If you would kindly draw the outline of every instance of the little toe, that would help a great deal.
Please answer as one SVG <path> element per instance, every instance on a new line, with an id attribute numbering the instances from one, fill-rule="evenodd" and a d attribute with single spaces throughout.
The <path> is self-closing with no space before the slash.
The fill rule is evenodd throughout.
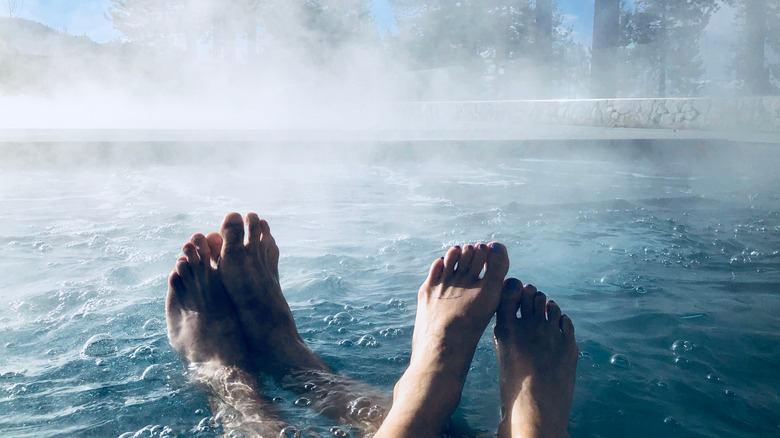
<path id="1" fill-rule="evenodd" d="M 561 311 L 559 306 L 553 301 L 551 300 L 547 302 L 547 320 L 551 323 L 556 325 L 554 326 L 560 326 Z"/>
<path id="2" fill-rule="evenodd" d="M 231 213 L 226 216 L 221 228 L 221 234 L 224 242 L 222 249 L 226 251 L 230 251 L 238 248 L 239 247 L 243 247 L 244 239 L 244 222 L 240 214 L 236 213 Z"/>
<path id="3" fill-rule="evenodd" d="M 248 245 L 253 247 L 257 247 L 260 243 L 262 235 L 262 228 L 260 219 L 256 213 L 249 213 L 246 217 L 246 222 L 249 230 L 248 235 Z"/>
<path id="4" fill-rule="evenodd" d="M 470 272 L 471 265 L 474 254 L 475 249 L 473 245 L 465 245 L 463 248 L 460 259 L 457 266 L 455 274 L 460 277 L 465 277 L 469 276 Z"/>
<path id="5" fill-rule="evenodd" d="M 195 289 L 195 279 L 192 270 L 191 265 L 185 257 L 182 257 L 177 260 L 175 270 L 182 282 L 183 289 Z"/>
<path id="6" fill-rule="evenodd" d="M 530 318 L 533 314 L 534 298 L 537 290 L 532 284 L 528 284 L 523 287 L 521 294 L 520 303 L 520 310 L 522 318 Z"/>
<path id="7" fill-rule="evenodd" d="M 509 261 L 507 252 L 505 247 L 503 244 L 496 242 L 492 242 L 488 245 L 489 250 L 486 256 L 485 270 L 484 279 L 491 282 L 494 281 L 501 285 L 509 269 Z"/>
<path id="8" fill-rule="evenodd" d="M 474 278 L 479 278 L 480 273 L 481 274 L 486 262 L 489 250 L 487 244 L 481 243 L 475 247 L 474 254 L 471 264 L 469 275 Z"/>
<path id="9" fill-rule="evenodd" d="M 169 288 L 166 300 L 166 313 L 169 317 L 178 315 L 181 311 L 181 295 L 184 291 L 183 283 L 181 278 L 177 271 L 174 270 L 169 276 L 168 282 Z"/>
<path id="10" fill-rule="evenodd" d="M 517 278 L 508 278 L 504 283 L 498 309 L 496 313 L 496 326 L 505 326 L 513 321 L 517 319 L 517 310 L 520 305 L 520 301 L 522 289 L 522 284 Z"/>
<path id="11" fill-rule="evenodd" d="M 572 341 L 574 340 L 574 327 L 572 322 L 570 318 L 566 315 L 562 315 L 560 319 L 560 326 L 561 330 L 567 339 L 567 340 Z"/>
<path id="12" fill-rule="evenodd" d="M 534 301 L 533 314 L 536 317 L 544 319 L 546 318 L 546 295 L 540 291 L 537 291 L 534 297 Z"/>
<path id="13" fill-rule="evenodd" d="M 459 262 L 462 252 L 461 246 L 454 246 L 449 249 L 444 258 L 444 271 L 443 275 L 446 277 L 451 277 L 454 273 L 456 266 Z"/>

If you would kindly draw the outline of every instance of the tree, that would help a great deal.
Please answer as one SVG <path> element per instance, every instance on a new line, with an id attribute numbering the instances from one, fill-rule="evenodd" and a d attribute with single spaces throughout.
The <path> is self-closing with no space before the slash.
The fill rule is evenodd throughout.
<path id="1" fill-rule="evenodd" d="M 23 0 L 6 0 L 6 4 L 8 12 L 8 16 L 9 18 L 13 18 L 16 16 L 17 12 L 23 8 L 23 4 L 24 4 Z"/>
<path id="2" fill-rule="evenodd" d="M 776 0 L 757 1 L 753 0 L 731 0 L 726 2 L 737 8 L 740 25 L 740 43 L 733 61 L 734 71 L 743 92 L 754 95 L 765 95 L 775 92 L 776 88 L 772 83 L 772 78 L 780 78 L 780 64 L 769 62 L 769 59 L 776 59 L 776 54 L 780 53 L 780 6 L 780 1 Z M 774 52 L 775 56 L 767 57 L 767 50 Z"/>
<path id="3" fill-rule="evenodd" d="M 637 80 L 637 88 L 640 93 L 665 97 L 669 94 L 687 96 L 696 95 L 703 85 L 702 79 L 704 68 L 699 51 L 698 41 L 711 16 L 718 8 L 717 0 L 688 0 L 684 1 L 666 0 L 637 0 L 632 16 L 631 37 L 631 45 L 627 60 L 634 67 Z"/>
<path id="4" fill-rule="evenodd" d="M 617 50 L 620 44 L 620 20 L 621 4 L 620 0 L 595 0 L 594 15 L 591 71 L 591 94 L 595 97 L 616 97 L 617 73 Z"/>

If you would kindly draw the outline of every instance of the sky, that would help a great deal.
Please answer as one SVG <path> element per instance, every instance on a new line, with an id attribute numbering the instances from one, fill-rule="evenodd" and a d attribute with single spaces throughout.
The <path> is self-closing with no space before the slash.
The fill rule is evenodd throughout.
<path id="1" fill-rule="evenodd" d="M 101 43 L 120 38 L 121 35 L 105 17 L 105 13 L 111 6 L 111 0 L 0 0 L 0 14 L 8 16 L 8 2 L 17 2 L 15 16 L 43 23 L 59 31 L 63 31 L 75 35 L 85 35 L 94 40 Z M 559 8 L 564 16 L 564 25 L 573 30 L 575 39 L 588 46 L 590 45 L 593 16 L 593 0 L 558 0 Z M 375 16 L 381 33 L 395 30 L 392 8 L 387 0 L 372 0 L 372 11 Z"/>

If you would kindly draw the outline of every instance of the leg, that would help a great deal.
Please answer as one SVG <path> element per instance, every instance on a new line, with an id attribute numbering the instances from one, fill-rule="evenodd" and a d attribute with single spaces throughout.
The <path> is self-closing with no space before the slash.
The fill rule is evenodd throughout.
<path id="1" fill-rule="evenodd" d="M 413 349 L 409 367 L 396 385 L 392 408 L 375 437 L 421 436 L 430 437 L 441 433 L 450 416 L 460 401 L 464 381 L 479 340 L 499 304 L 503 279 L 508 270 L 509 263 L 505 247 L 497 242 L 489 245 L 467 246 L 463 249 L 456 247 L 450 249 L 444 258 L 434 261 L 428 277 L 418 292 L 418 306 L 413 337 Z M 484 275 L 479 277 L 484 267 Z"/>
<path id="2" fill-rule="evenodd" d="M 546 302 L 546 296 L 531 285 L 523 286 L 517 279 L 506 279 L 496 317 L 494 332 L 495 346 L 499 369 L 502 407 L 502 420 L 498 430 L 498 437 L 568 437 L 568 420 L 572 403 L 578 352 L 572 322 L 553 301 Z M 520 319 L 516 316 L 519 307 Z"/>
<path id="3" fill-rule="evenodd" d="M 175 269 L 169 278 L 169 288 L 166 304 L 166 316 L 170 343 L 185 360 L 194 366 L 193 378 L 206 387 L 209 393 L 213 412 L 225 412 L 223 426 L 227 430 L 237 430 L 248 436 L 270 435 L 277 436 L 286 425 L 278 416 L 270 403 L 258 395 L 259 384 L 247 371 L 247 355 L 244 338 L 232 307 L 218 273 L 210 266 L 210 250 L 204 235 L 196 235 L 183 248 L 184 256 L 177 261 Z"/>
<path id="4" fill-rule="evenodd" d="M 244 222 L 238 213 L 230 213 L 224 220 L 220 234 L 211 233 L 208 237 L 212 260 L 217 266 L 247 342 L 249 357 L 254 359 L 256 368 L 275 377 L 281 386 L 308 399 L 312 408 L 323 415 L 361 427 L 367 432 L 378 429 L 392 401 L 387 394 L 369 385 L 332 372 L 320 358 L 306 346 L 299 334 L 279 283 L 278 268 L 279 251 L 267 222 L 253 213 L 247 214 L 248 235 L 245 242 Z"/>

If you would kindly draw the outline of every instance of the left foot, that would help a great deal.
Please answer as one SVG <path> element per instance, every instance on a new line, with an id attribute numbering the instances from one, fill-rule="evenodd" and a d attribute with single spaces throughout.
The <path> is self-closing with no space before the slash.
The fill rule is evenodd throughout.
<path id="1" fill-rule="evenodd" d="M 169 277 L 169 289 L 166 302 L 166 316 L 170 343 L 179 354 L 191 363 L 212 362 L 217 365 L 231 366 L 235 365 L 240 366 L 245 364 L 247 358 L 244 337 L 232 306 L 217 272 L 210 264 L 210 249 L 205 236 L 198 234 L 182 247 L 184 256 L 178 259 L 175 269 Z"/>

